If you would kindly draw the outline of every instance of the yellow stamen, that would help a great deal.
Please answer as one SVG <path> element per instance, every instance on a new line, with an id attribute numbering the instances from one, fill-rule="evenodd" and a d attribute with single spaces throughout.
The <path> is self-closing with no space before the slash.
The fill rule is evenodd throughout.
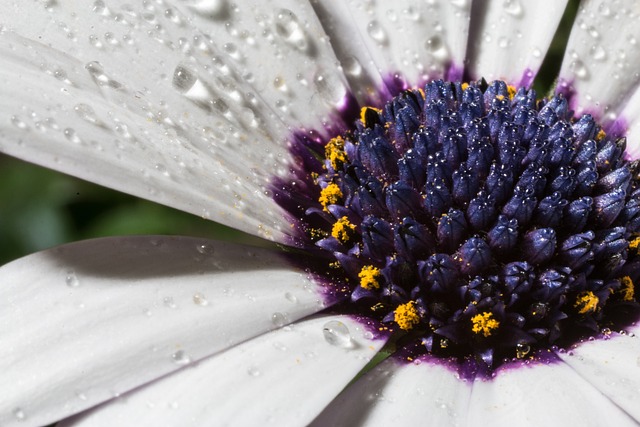
<path id="1" fill-rule="evenodd" d="M 583 314 L 594 312 L 597 308 L 599 298 L 591 291 L 583 291 L 578 294 L 574 307 L 578 308 L 578 313 Z"/>
<path id="2" fill-rule="evenodd" d="M 329 160 L 331 165 L 334 170 L 337 170 L 341 165 L 347 161 L 347 157 L 344 148 L 344 141 L 341 136 L 337 136 L 329 141 L 325 147 L 325 157 Z"/>
<path id="3" fill-rule="evenodd" d="M 336 204 L 343 196 L 343 195 L 338 185 L 334 183 L 329 183 L 326 187 L 322 189 L 320 194 L 319 201 L 323 207 L 324 211 L 328 212 L 327 206 L 330 204 Z"/>
<path id="4" fill-rule="evenodd" d="M 606 136 L 606 132 L 603 130 L 601 128 L 596 136 L 596 140 L 599 141 L 605 138 Z"/>
<path id="5" fill-rule="evenodd" d="M 347 217 L 343 216 L 333 225 L 332 232 L 332 236 L 342 243 L 346 243 L 350 238 L 356 228 L 356 226 L 350 223 Z"/>
<path id="6" fill-rule="evenodd" d="M 629 276 L 625 276 L 621 278 L 621 283 L 622 287 L 620 289 L 621 294 L 622 292 L 622 297 L 624 301 L 633 301 L 635 296 L 635 288 L 632 280 Z"/>
<path id="7" fill-rule="evenodd" d="M 463 91 L 467 89 L 469 87 L 469 83 L 465 83 L 467 82 L 461 84 L 461 88 Z"/>
<path id="8" fill-rule="evenodd" d="M 508 85 L 507 87 L 509 99 L 512 100 L 517 92 L 516 87 L 512 85 Z"/>
<path id="9" fill-rule="evenodd" d="M 405 304 L 400 305 L 396 308 L 394 316 L 394 320 L 398 325 L 402 329 L 407 331 L 411 329 L 419 323 L 420 318 L 417 310 L 414 301 L 410 301 Z"/>
<path id="10" fill-rule="evenodd" d="M 364 125 L 368 127 L 371 123 L 367 123 L 366 119 L 367 113 L 369 110 L 373 111 L 378 114 L 380 114 L 382 110 L 376 108 L 370 107 L 361 107 L 360 119 Z"/>
<path id="11" fill-rule="evenodd" d="M 640 251 L 640 236 L 636 235 L 634 235 L 632 240 L 629 243 L 629 249 L 631 249 L 637 253 Z"/>
<path id="12" fill-rule="evenodd" d="M 370 265 L 366 265 L 368 266 L 364 266 L 358 276 L 360 279 L 360 283 L 361 287 L 368 290 L 379 289 L 380 287 L 379 279 L 381 275 L 380 269 Z"/>
<path id="13" fill-rule="evenodd" d="M 504 98 L 504 95 L 496 95 L 496 99 L 500 100 L 500 101 L 504 100 L 505 96 Z"/>
<path id="14" fill-rule="evenodd" d="M 477 334 L 483 333 L 481 334 L 485 337 L 488 337 L 492 335 L 493 331 L 499 327 L 500 323 L 499 321 L 493 318 L 493 313 L 489 312 L 484 312 L 471 317 L 472 327 L 472 331 Z"/>

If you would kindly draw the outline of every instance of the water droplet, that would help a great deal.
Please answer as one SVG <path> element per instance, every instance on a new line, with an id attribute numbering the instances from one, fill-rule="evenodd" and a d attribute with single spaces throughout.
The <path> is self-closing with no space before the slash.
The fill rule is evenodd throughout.
<path id="1" fill-rule="evenodd" d="M 335 106 L 343 100 L 346 93 L 346 89 L 343 83 L 335 74 L 324 74 L 321 70 L 316 73 L 313 81 L 316 90 L 323 100 L 330 106 Z"/>
<path id="2" fill-rule="evenodd" d="M 574 59 L 570 64 L 570 69 L 573 71 L 574 75 L 580 79 L 586 80 L 589 76 L 588 70 L 585 64 L 579 59 Z"/>
<path id="3" fill-rule="evenodd" d="M 323 327 L 323 332 L 325 340 L 330 344 L 336 346 L 344 348 L 354 348 L 354 343 L 351 336 L 349 331 L 346 325 L 339 321 L 333 320 L 326 323 Z"/>
<path id="4" fill-rule="evenodd" d="M 359 77 L 362 73 L 362 67 L 360 63 L 356 58 L 351 56 L 345 59 L 343 63 L 343 68 L 348 75 L 355 77 Z"/>
<path id="5" fill-rule="evenodd" d="M 510 43 L 509 44 L 509 39 L 505 37 L 500 37 L 498 41 L 498 44 L 500 48 L 504 48 L 503 49 L 508 47 Z"/>
<path id="6" fill-rule="evenodd" d="M 74 108 L 74 110 L 79 117 L 84 120 L 95 125 L 99 125 L 100 123 L 95 112 L 92 107 L 86 104 L 77 104 Z"/>
<path id="7" fill-rule="evenodd" d="M 296 303 L 298 300 L 296 296 L 289 292 L 288 292 L 286 293 L 285 294 L 285 298 L 289 301 L 293 303 Z"/>
<path id="8" fill-rule="evenodd" d="M 196 246 L 197 251 L 201 254 L 206 255 L 213 255 L 216 249 L 212 246 L 214 245 L 206 244 L 201 244 Z"/>
<path id="9" fill-rule="evenodd" d="M 537 58 L 541 57 L 542 56 L 542 52 L 541 49 L 537 48 L 534 48 L 532 52 L 533 56 Z"/>
<path id="10" fill-rule="evenodd" d="M 197 80 L 197 78 L 190 70 L 183 66 L 178 65 L 174 71 L 172 82 L 173 87 L 181 93 L 186 93 L 193 87 Z"/>
<path id="11" fill-rule="evenodd" d="M 369 35 L 373 40 L 382 45 L 386 45 L 388 42 L 388 37 L 385 30 L 378 21 L 374 20 L 369 23 L 367 27 L 367 31 Z"/>
<path id="12" fill-rule="evenodd" d="M 195 4 L 191 5 L 191 9 L 200 15 L 207 18 L 215 20 L 222 20 L 229 19 L 230 15 L 230 9 L 227 0 L 201 0 Z"/>
<path id="13" fill-rule="evenodd" d="M 65 281 L 66 285 L 73 288 L 78 287 L 80 284 L 79 280 L 76 275 L 75 271 L 71 270 L 66 271 Z"/>
<path id="14" fill-rule="evenodd" d="M 261 371 L 257 368 L 258 367 L 252 366 L 247 371 L 248 374 L 253 377 L 257 377 L 261 375 Z"/>
<path id="15" fill-rule="evenodd" d="M 601 61 L 605 59 L 606 57 L 606 52 L 604 48 L 600 45 L 593 45 L 590 49 L 590 53 L 592 57 L 596 60 Z"/>
<path id="16" fill-rule="evenodd" d="M 275 26 L 276 32 L 286 43 L 299 50 L 305 52 L 310 53 L 311 45 L 296 15 L 292 11 L 285 9 L 281 9 L 276 12 Z"/>
<path id="17" fill-rule="evenodd" d="M 179 350 L 172 354 L 172 359 L 176 364 L 183 365 L 189 364 L 191 361 L 191 359 L 183 350 Z"/>
<path id="18" fill-rule="evenodd" d="M 177 306 L 173 298 L 171 297 L 164 297 L 163 300 L 163 305 L 166 307 L 173 309 L 177 308 Z"/>
<path id="19" fill-rule="evenodd" d="M 287 322 L 286 316 L 282 313 L 278 312 L 274 312 L 276 313 L 273 313 L 271 319 L 272 319 L 272 323 L 278 328 L 284 326 Z"/>
<path id="20" fill-rule="evenodd" d="M 502 3 L 506 13 L 510 15 L 515 17 L 519 17 L 523 15 L 523 9 L 522 5 L 519 0 L 506 0 Z"/>
<path id="21" fill-rule="evenodd" d="M 273 343 L 273 347 L 276 348 L 276 349 L 285 352 L 283 351 L 287 351 L 287 347 L 282 343 L 277 341 Z"/>
<path id="22" fill-rule="evenodd" d="M 26 415 L 24 411 L 21 408 L 17 407 L 19 408 L 15 408 L 12 412 L 15 419 L 19 421 L 23 421 L 26 419 Z"/>
<path id="23" fill-rule="evenodd" d="M 197 305 L 202 306 L 206 306 L 209 304 L 208 301 L 204 295 L 200 293 L 197 293 L 193 295 L 193 302 Z"/>
<path id="24" fill-rule="evenodd" d="M 64 135 L 69 141 L 77 144 L 81 143 L 81 140 L 74 129 L 70 128 L 66 128 L 63 132 Z"/>
<path id="25" fill-rule="evenodd" d="M 425 47 L 430 54 L 441 64 L 443 64 L 449 61 L 450 56 L 448 48 L 446 44 L 440 36 L 434 36 L 425 41 Z"/>
<path id="26" fill-rule="evenodd" d="M 25 129 L 27 128 L 27 124 L 18 117 L 16 116 L 11 116 L 11 122 L 12 124 L 20 129 Z"/>
<path id="27" fill-rule="evenodd" d="M 516 357 L 519 359 L 526 357 L 529 353 L 531 349 L 529 345 L 525 343 L 518 343 L 516 346 Z"/>
<path id="28" fill-rule="evenodd" d="M 81 391 L 76 391 L 75 393 L 77 397 L 81 400 L 86 401 L 87 399 L 87 395 Z"/>

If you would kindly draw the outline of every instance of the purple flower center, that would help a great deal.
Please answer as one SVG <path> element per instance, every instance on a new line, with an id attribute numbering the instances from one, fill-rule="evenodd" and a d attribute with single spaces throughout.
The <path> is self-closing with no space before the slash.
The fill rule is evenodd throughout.
<path id="1" fill-rule="evenodd" d="M 297 258 L 328 284 L 335 303 L 330 310 L 356 314 L 375 321 L 410 358 L 428 355 L 457 361 L 490 372 L 510 360 L 535 358 L 552 348 L 566 348 L 586 338 L 621 329 L 636 320 L 639 308 L 636 284 L 640 278 L 640 197 L 638 163 L 625 159 L 625 140 L 608 137 L 590 115 L 575 117 L 562 96 L 538 100 L 533 90 L 512 88 L 500 80 L 489 84 L 484 81 L 468 83 L 434 81 L 421 90 L 406 90 L 380 108 L 365 107 L 351 128 L 328 139 L 314 134 L 298 138 L 292 149 L 301 160 L 290 181 L 277 184 L 276 200 L 292 214 L 298 234 L 295 244 L 307 252 Z"/>

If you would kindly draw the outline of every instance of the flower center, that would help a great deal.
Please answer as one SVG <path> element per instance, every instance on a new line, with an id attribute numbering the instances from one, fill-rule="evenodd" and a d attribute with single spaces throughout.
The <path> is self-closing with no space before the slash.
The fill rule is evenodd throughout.
<path id="1" fill-rule="evenodd" d="M 380 327 L 393 333 L 394 340 L 414 357 L 425 354 L 474 364 L 488 372 L 511 360 L 535 357 L 555 347 L 565 348 L 609 329 L 620 330 L 635 320 L 639 309 L 635 289 L 640 273 L 640 193 L 637 164 L 624 158 L 625 140 L 608 138 L 591 116 L 573 117 L 563 96 L 537 100 L 534 90 L 512 88 L 500 80 L 489 84 L 484 81 L 467 83 L 431 82 L 423 89 L 404 91 L 379 109 L 365 106 L 352 128 L 328 140 L 313 136 L 299 139 L 308 152 L 293 179 L 297 192 L 286 185 L 278 200 L 297 218 L 301 245 L 312 252 L 309 270 L 325 278 L 340 301 L 333 309 L 354 313 L 380 322 Z"/>

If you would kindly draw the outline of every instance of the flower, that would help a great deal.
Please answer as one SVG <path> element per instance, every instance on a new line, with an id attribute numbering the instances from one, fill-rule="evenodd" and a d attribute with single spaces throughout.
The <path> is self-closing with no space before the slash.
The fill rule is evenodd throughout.
<path id="1" fill-rule="evenodd" d="M 418 89 L 393 100 L 406 83 L 485 96 L 504 103 L 525 98 L 566 3 L 466 2 L 412 4 L 324 2 L 269 4 L 215 0 L 128 3 L 96 1 L 82 6 L 50 0 L 6 6 L 0 19 L 1 151 L 15 156 L 221 222 L 290 246 L 286 257 L 277 251 L 182 237 L 124 237 L 77 242 L 26 257 L 0 268 L 1 425 L 40 425 L 66 419 L 62 424 L 259 424 L 268 420 L 287 425 L 321 425 L 398 422 L 437 425 L 472 422 L 480 425 L 525 424 L 634 424 L 640 420 L 637 326 L 627 320 L 625 333 L 607 330 L 597 323 L 608 299 L 634 300 L 634 241 L 627 231 L 634 230 L 635 199 L 626 193 L 636 165 L 620 159 L 618 136 L 628 135 L 627 158 L 638 157 L 638 33 L 635 3 L 622 1 L 608 4 L 585 1 L 580 10 L 559 76 L 553 122 L 561 122 L 571 108 L 577 117 L 589 112 L 601 125 L 605 135 L 593 135 L 597 126 L 587 119 L 589 140 L 610 141 L 604 164 L 629 175 L 600 182 L 599 213 L 587 218 L 606 229 L 619 218 L 626 219 L 617 234 L 584 235 L 553 251 L 562 229 L 558 225 L 535 228 L 521 239 L 535 266 L 564 255 L 571 278 L 591 241 L 620 263 L 629 259 L 629 275 L 602 278 L 604 288 L 580 287 L 565 310 L 596 322 L 597 334 L 574 347 L 538 347 L 530 341 L 513 341 L 514 360 L 471 382 L 460 373 L 465 360 L 493 368 L 492 345 L 477 345 L 456 360 L 430 352 L 434 335 L 445 353 L 459 346 L 456 322 L 424 335 L 423 353 L 395 338 L 426 330 L 425 315 L 449 308 L 426 306 L 417 293 L 389 308 L 384 297 L 365 316 L 351 304 L 337 312 L 346 295 L 356 295 L 347 277 L 367 294 L 404 291 L 395 283 L 403 264 L 374 252 L 387 246 L 448 281 L 450 267 L 461 271 L 480 295 L 500 282 L 472 281 L 487 268 L 489 243 L 483 234 L 486 203 L 475 204 L 472 225 L 481 231 L 450 251 L 456 256 L 430 258 L 433 245 L 425 225 L 408 214 L 424 203 L 415 187 L 393 183 L 384 204 L 400 226 L 389 241 L 384 223 L 353 218 L 347 203 L 359 186 L 347 186 L 348 173 L 331 182 L 326 171 L 337 173 L 356 157 L 371 171 L 394 176 L 393 149 L 381 139 L 367 139 L 367 128 L 383 127 L 386 101 L 422 103 Z M 493 299 L 491 303 L 461 317 L 474 340 L 495 342 L 513 321 Z M 307 170 L 300 141 L 322 142 L 315 162 L 328 169 Z M 350 382 L 389 341 L 393 355 Z M 335 254 L 335 260 L 316 269 L 314 248 Z M 549 288 L 567 283 L 561 271 L 544 271 Z M 513 92 L 499 82 L 485 88 L 481 79 L 505 81 L 523 90 Z M 446 205 L 430 199 L 425 206 L 431 215 Z M 352 261 L 366 247 L 369 261 L 360 265 Z M 522 264 L 513 264 L 515 280 L 528 271 Z M 333 224 L 315 223 L 312 214 L 332 218 Z M 412 116 L 402 114 L 396 124 L 410 125 Z M 315 191 L 315 206 L 299 204 Z M 544 317 L 544 303 L 527 315 Z M 535 101 L 531 99 L 530 114 L 543 114 Z M 289 261 L 306 261 L 308 272 Z M 378 243 L 343 247 L 369 239 Z M 376 181 L 370 180 L 367 188 L 375 195 Z M 292 216 L 301 206 L 308 217 Z M 452 86 L 436 81 L 444 78 L 458 83 Z M 536 169 L 528 180 L 535 189 Z M 509 234 L 510 217 L 501 226 Z"/>

